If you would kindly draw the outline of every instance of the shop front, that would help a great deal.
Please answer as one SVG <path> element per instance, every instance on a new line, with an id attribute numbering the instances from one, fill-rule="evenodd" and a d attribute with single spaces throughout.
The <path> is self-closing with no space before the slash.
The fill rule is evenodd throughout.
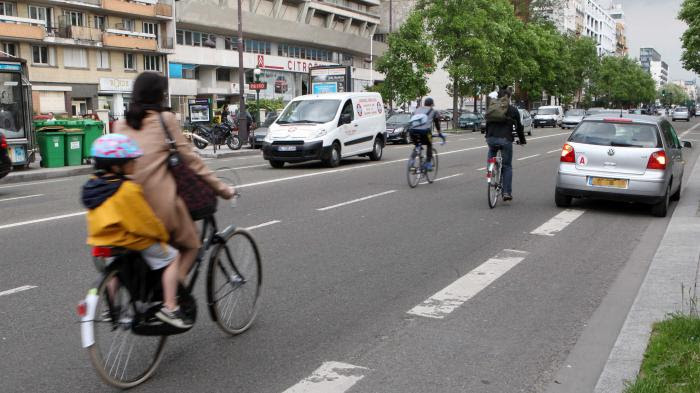
<path id="1" fill-rule="evenodd" d="M 127 111 L 130 102 L 134 79 L 112 78 L 100 78 L 98 90 L 98 110 L 108 110 L 111 118 L 115 119 L 119 119 L 123 117 Z"/>

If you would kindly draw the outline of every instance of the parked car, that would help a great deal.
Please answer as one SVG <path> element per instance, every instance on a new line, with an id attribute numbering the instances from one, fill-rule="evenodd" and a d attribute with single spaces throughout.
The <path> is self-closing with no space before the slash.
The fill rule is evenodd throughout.
<path id="1" fill-rule="evenodd" d="M 586 117 L 568 139 L 562 150 L 556 182 L 555 202 L 558 207 L 568 207 L 574 198 L 581 198 L 585 197 L 646 203 L 652 205 L 652 213 L 656 216 L 666 216 L 670 201 L 680 200 L 684 165 L 682 148 L 693 146 L 688 142 L 681 142 L 671 124 L 666 118 L 632 115 L 621 117 L 610 117 L 606 115 Z"/>
<path id="2" fill-rule="evenodd" d="M 452 121 L 452 117 L 453 115 L 452 110 L 441 110 L 443 111 L 439 111 L 439 117 L 440 121 Z"/>
<path id="3" fill-rule="evenodd" d="M 518 110 L 520 114 L 521 125 L 522 123 L 524 129 L 524 133 L 528 135 L 529 136 L 531 136 L 533 132 L 533 119 L 529 112 L 527 110 L 523 109 L 518 109 Z"/>
<path id="4" fill-rule="evenodd" d="M 460 116 L 458 120 L 458 127 L 462 129 L 472 130 L 472 132 L 481 131 L 482 127 L 482 123 L 485 123 L 482 118 L 478 114 L 472 113 L 465 113 Z"/>
<path id="5" fill-rule="evenodd" d="M 12 169 L 12 163 L 9 154 L 8 146 L 6 138 L 1 132 L 0 135 L 0 178 L 5 177 Z"/>
<path id="6" fill-rule="evenodd" d="M 586 111 L 583 109 L 571 109 L 566 111 L 564 117 L 562 121 L 562 128 L 574 128 L 582 121 L 586 114 Z"/>
<path id="7" fill-rule="evenodd" d="M 264 121 L 261 126 L 253 130 L 252 131 L 249 136 L 249 141 L 251 148 L 261 148 L 264 140 L 268 132 L 270 126 L 278 117 L 277 113 L 269 113 Z"/>
<path id="8" fill-rule="evenodd" d="M 557 127 L 561 125 L 563 118 L 563 108 L 560 106 L 542 106 L 537 109 L 537 114 L 534 118 L 534 127 L 547 127 L 545 126 Z"/>
<path id="9" fill-rule="evenodd" d="M 671 117 L 672 117 L 672 121 L 681 120 L 690 121 L 690 112 L 687 107 L 683 107 L 679 106 L 674 109 L 672 114 Z"/>
<path id="10" fill-rule="evenodd" d="M 411 115 L 406 113 L 402 113 L 400 114 L 395 114 L 388 118 L 386 122 L 386 126 L 387 142 L 400 142 L 406 144 L 409 142 L 409 137 L 408 132 Z"/>

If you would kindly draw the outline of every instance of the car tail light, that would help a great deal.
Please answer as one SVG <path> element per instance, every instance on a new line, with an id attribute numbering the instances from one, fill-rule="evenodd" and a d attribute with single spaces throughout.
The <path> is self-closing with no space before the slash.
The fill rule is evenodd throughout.
<path id="1" fill-rule="evenodd" d="M 665 152 L 663 150 L 652 153 L 650 157 L 647 165 L 647 169 L 651 169 L 666 170 L 666 164 L 667 160 Z"/>
<path id="2" fill-rule="evenodd" d="M 0 134 L 0 148 L 5 149 L 9 148 L 8 147 L 7 141 L 5 136 Z"/>
<path id="3" fill-rule="evenodd" d="M 562 162 L 569 163 L 575 163 L 575 153 L 574 149 L 571 145 L 567 144 L 565 144 L 562 149 L 560 161 Z"/>
<path id="4" fill-rule="evenodd" d="M 112 256 L 112 248 L 110 247 L 93 247 L 92 250 L 92 256 L 98 258 L 107 258 Z"/>

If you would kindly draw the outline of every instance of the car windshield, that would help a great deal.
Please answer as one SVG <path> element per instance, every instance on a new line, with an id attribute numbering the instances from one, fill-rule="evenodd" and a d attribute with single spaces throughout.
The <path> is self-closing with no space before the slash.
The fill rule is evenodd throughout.
<path id="1" fill-rule="evenodd" d="M 460 120 L 466 120 L 473 121 L 478 120 L 478 117 L 474 114 L 462 114 L 464 115 L 460 116 Z"/>
<path id="2" fill-rule="evenodd" d="M 318 100 L 300 100 L 291 102 L 277 120 L 277 124 L 312 123 L 326 123 L 332 121 L 335 117 L 341 100 L 323 99 Z"/>
<path id="3" fill-rule="evenodd" d="M 272 116 L 268 116 L 264 122 L 263 121 L 262 127 L 269 127 L 277 118 L 276 114 Z"/>
<path id="4" fill-rule="evenodd" d="M 406 123 L 410 121 L 411 115 L 409 114 L 397 114 L 393 115 L 387 119 L 387 123 Z"/>
<path id="5" fill-rule="evenodd" d="M 566 116 L 584 116 L 585 114 L 585 110 L 581 109 L 572 109 L 566 112 Z"/>
<path id="6" fill-rule="evenodd" d="M 679 107 L 675 109 L 675 112 L 687 112 L 688 110 L 687 108 L 683 107 Z"/>
<path id="7" fill-rule="evenodd" d="M 556 108 L 539 108 L 537 112 L 538 115 L 553 115 L 557 114 L 557 112 Z"/>
<path id="8" fill-rule="evenodd" d="M 606 146 L 634 147 L 645 148 L 649 148 L 662 147 L 658 134 L 656 126 L 648 124 L 620 123 L 593 121 L 584 121 L 569 139 L 572 142 Z"/>

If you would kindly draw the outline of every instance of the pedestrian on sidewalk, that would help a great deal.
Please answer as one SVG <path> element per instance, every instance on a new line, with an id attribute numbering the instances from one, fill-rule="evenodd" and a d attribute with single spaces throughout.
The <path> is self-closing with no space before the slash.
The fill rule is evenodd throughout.
<path id="1" fill-rule="evenodd" d="M 178 196 L 175 179 L 167 164 L 170 153 L 170 146 L 164 126 L 173 138 L 182 161 L 190 168 L 222 198 L 229 199 L 234 196 L 234 189 L 219 180 L 194 151 L 184 136 L 174 114 L 167 111 L 163 103 L 167 96 L 168 83 L 166 78 L 156 73 L 144 72 L 138 76 L 134 84 L 131 103 L 125 119 L 119 120 L 115 125 L 116 132 L 127 135 L 138 143 L 144 151 L 143 156 L 137 159 L 134 175 L 134 181 L 143 187 L 145 197 L 157 216 L 163 223 L 170 234 L 170 242 L 181 254 L 179 278 L 184 282 L 201 245 L 197 229 L 183 200 Z"/>

